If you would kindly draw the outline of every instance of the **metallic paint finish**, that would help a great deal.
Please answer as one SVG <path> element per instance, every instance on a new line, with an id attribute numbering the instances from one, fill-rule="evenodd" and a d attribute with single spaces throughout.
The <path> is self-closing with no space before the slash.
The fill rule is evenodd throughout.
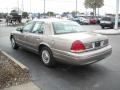
<path id="1" fill-rule="evenodd" d="M 59 22 L 64 20 L 45 19 L 41 19 L 43 20 L 37 20 L 33 22 L 41 22 L 41 21 L 45 23 L 45 28 L 43 34 L 27 32 L 23 32 L 15 31 L 10 34 L 13 35 L 17 44 L 20 45 L 21 45 L 27 48 L 35 51 L 39 51 L 39 47 L 40 45 L 44 45 L 50 48 L 52 52 L 54 57 L 59 59 L 56 59 L 63 62 L 71 63 L 70 64 L 80 65 L 84 65 L 99 61 L 102 59 L 103 59 L 110 55 L 112 51 L 112 47 L 109 44 L 109 42 L 105 47 L 101 46 L 98 48 L 94 48 L 87 50 L 87 49 L 83 52 L 77 53 L 72 53 L 70 49 L 72 44 L 75 40 L 79 40 L 83 42 L 86 46 L 86 48 L 88 43 L 89 44 L 94 43 L 98 41 L 104 41 L 109 39 L 105 36 L 99 34 L 88 32 L 71 33 L 69 34 L 54 34 L 54 32 L 52 24 L 54 22 Z M 70 20 L 65 20 L 68 21 Z"/>

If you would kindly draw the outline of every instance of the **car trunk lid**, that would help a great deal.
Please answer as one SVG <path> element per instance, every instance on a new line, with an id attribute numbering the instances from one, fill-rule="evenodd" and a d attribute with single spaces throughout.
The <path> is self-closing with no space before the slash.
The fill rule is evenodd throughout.
<path id="1" fill-rule="evenodd" d="M 94 33 L 90 32 L 83 32 L 79 33 L 75 33 L 63 34 L 55 35 L 56 37 L 61 38 L 64 40 L 69 41 L 71 44 L 71 46 L 73 42 L 77 40 L 80 40 L 85 46 L 86 50 L 85 51 L 98 49 L 108 44 L 108 38 L 106 36 Z"/>

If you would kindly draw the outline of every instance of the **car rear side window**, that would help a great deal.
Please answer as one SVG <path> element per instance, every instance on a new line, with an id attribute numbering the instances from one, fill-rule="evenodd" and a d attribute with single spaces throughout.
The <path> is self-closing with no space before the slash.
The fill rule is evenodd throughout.
<path id="1" fill-rule="evenodd" d="M 59 22 L 53 22 L 53 26 L 55 34 L 61 34 L 70 33 L 74 33 L 84 31 L 81 26 L 77 23 L 72 21 L 61 21 Z"/>

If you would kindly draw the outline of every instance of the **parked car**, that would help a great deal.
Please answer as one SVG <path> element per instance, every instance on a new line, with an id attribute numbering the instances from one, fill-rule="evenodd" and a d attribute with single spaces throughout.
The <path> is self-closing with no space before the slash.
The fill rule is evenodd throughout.
<path id="1" fill-rule="evenodd" d="M 81 25 L 90 24 L 90 23 L 89 19 L 82 17 L 76 17 L 72 19 L 74 21 Z"/>
<path id="2" fill-rule="evenodd" d="M 80 19 L 76 17 L 74 18 L 68 19 L 76 22 L 79 24 L 80 24 Z"/>
<path id="3" fill-rule="evenodd" d="M 100 25 L 103 30 L 106 26 L 107 27 L 113 29 L 115 24 L 115 18 L 113 17 L 103 17 L 100 22 Z M 120 20 L 119 18 L 118 24 L 120 27 Z"/>
<path id="4" fill-rule="evenodd" d="M 95 18 L 90 18 L 89 21 L 90 19 L 90 24 L 97 24 L 97 19 Z"/>
<path id="5" fill-rule="evenodd" d="M 90 24 L 90 20 L 88 18 L 82 17 L 80 19 L 81 24 Z"/>
<path id="6" fill-rule="evenodd" d="M 34 20 L 29 22 L 24 26 L 22 28 L 18 28 L 17 30 L 12 32 L 10 36 L 10 39 L 12 46 L 13 49 L 18 49 L 19 47 L 23 47 L 28 49 L 39 54 L 44 65 L 49 66 L 54 66 L 56 61 L 62 62 L 75 65 L 86 65 L 94 63 L 103 59 L 107 57 L 111 54 L 112 50 L 112 49 L 111 45 L 110 45 L 107 37 L 102 35 L 84 31 L 84 29 L 77 23 L 73 21 L 68 20 L 54 19 L 42 19 L 38 20 Z"/>

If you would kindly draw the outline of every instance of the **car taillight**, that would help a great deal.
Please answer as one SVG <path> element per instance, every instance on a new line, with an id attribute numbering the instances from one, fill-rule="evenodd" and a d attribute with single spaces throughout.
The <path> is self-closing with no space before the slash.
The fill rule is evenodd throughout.
<path id="1" fill-rule="evenodd" d="M 85 46 L 84 45 L 81 41 L 77 40 L 73 42 L 71 47 L 71 51 L 74 52 L 81 52 L 85 50 Z"/>

